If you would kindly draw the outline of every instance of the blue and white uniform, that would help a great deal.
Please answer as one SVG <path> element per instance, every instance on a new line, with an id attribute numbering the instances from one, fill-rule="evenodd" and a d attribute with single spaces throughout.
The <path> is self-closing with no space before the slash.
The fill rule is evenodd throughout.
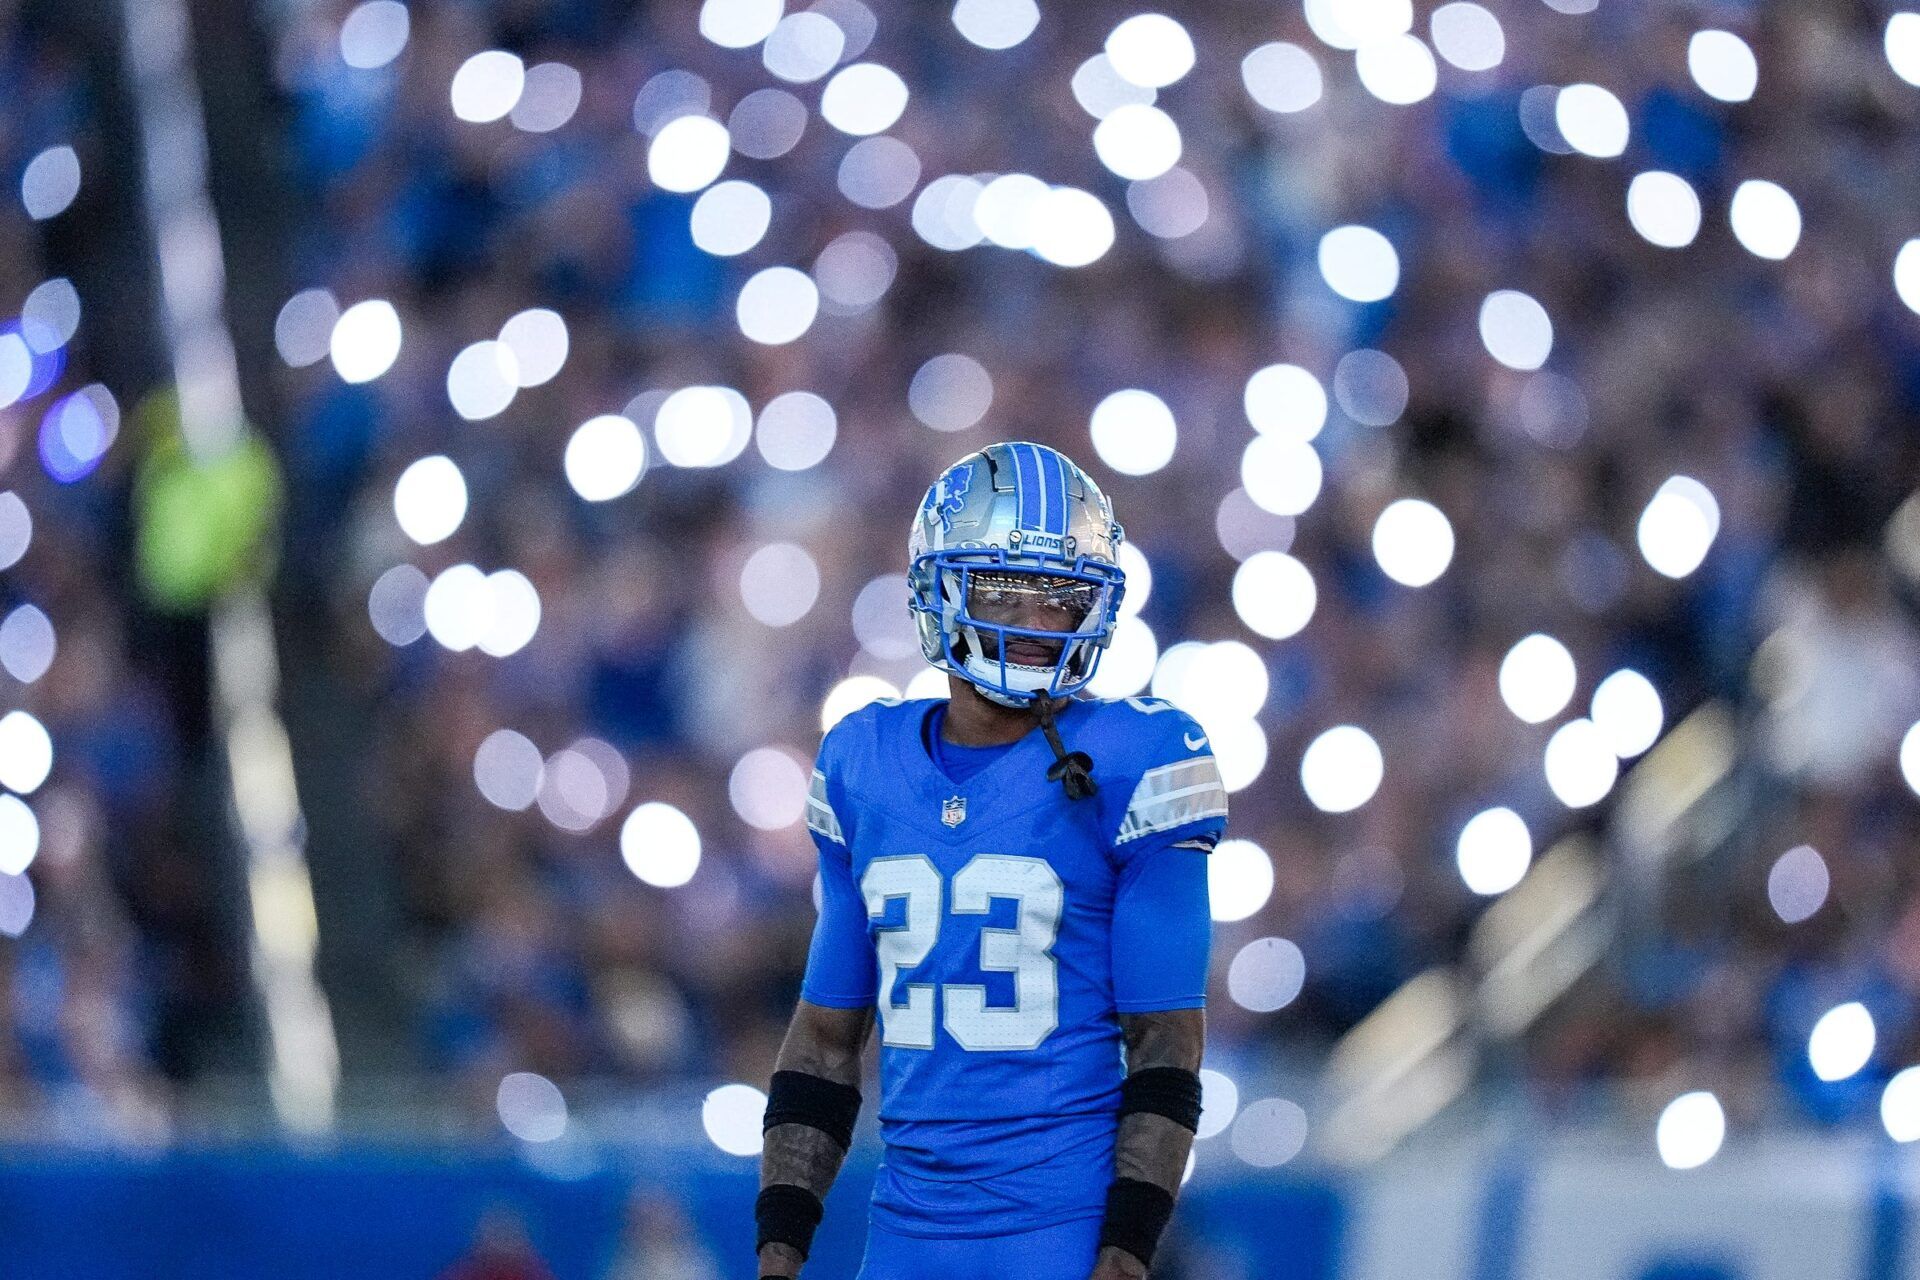
<path id="1" fill-rule="evenodd" d="M 1124 1061 L 1117 1014 L 1203 1007 L 1210 937 L 1205 856 L 1224 829 L 1228 801 L 1204 732 L 1187 714 L 1154 699 L 1069 701 L 1056 716 L 1062 738 L 1093 758 L 1097 795 L 1073 802 L 1045 774 L 1054 757 L 1039 729 L 994 754 L 939 742 L 940 700 L 877 703 L 838 722 L 822 745 L 808 806 L 808 823 L 819 851 L 823 895 L 802 997 L 829 1008 L 877 1007 L 882 1046 L 880 1117 L 886 1152 L 872 1201 L 872 1235 L 862 1280 L 907 1280 L 936 1262 L 1041 1280 L 1056 1276 L 1082 1280 L 1091 1266 L 1109 1182 Z"/>

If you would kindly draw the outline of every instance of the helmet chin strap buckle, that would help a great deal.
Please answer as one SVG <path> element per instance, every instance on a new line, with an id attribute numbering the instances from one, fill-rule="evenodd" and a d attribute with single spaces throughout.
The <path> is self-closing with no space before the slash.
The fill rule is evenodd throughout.
<path id="1" fill-rule="evenodd" d="M 1070 801 L 1090 798 L 1098 791 L 1092 775 L 1093 761 L 1084 751 L 1067 752 L 1055 724 L 1052 702 L 1043 691 L 1034 701 L 1034 714 L 1056 758 L 1047 771 L 1047 779 L 1061 783 Z"/>

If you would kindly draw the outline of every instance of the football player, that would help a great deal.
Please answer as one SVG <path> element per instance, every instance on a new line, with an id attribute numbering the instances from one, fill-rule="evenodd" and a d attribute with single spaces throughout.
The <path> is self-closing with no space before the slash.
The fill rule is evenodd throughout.
<path id="1" fill-rule="evenodd" d="M 1164 701 L 1079 698 L 1114 630 L 1124 586 L 1111 503 L 1090 477 L 1057 451 L 1030 443 L 999 443 L 960 460 L 929 488 L 910 532 L 910 600 L 927 660 L 949 673 L 950 698 L 879 702 L 844 718 L 826 736 L 813 777 L 807 818 L 819 855 L 822 901 L 802 993 L 770 1087 L 756 1229 L 763 1276 L 798 1276 L 860 1111 L 861 1053 L 877 1019 L 881 1040 L 879 1113 L 885 1156 L 874 1191 L 862 1280 L 1117 1280 L 1145 1275 L 1175 1202 L 1198 1121 L 1210 926 L 1205 858 L 1225 827 L 1228 801 L 1203 729 Z"/>

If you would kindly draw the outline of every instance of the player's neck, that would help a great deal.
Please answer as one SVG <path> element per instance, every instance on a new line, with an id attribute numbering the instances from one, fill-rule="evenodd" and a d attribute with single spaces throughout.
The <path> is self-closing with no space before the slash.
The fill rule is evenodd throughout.
<path id="1" fill-rule="evenodd" d="M 1008 745 L 1019 740 L 1035 727 L 1036 721 L 1033 713 L 1026 709 L 1005 707 L 986 698 L 969 682 L 959 677 L 949 675 L 950 697 L 946 715 L 942 719 L 941 738 L 958 746 L 983 747 Z"/>

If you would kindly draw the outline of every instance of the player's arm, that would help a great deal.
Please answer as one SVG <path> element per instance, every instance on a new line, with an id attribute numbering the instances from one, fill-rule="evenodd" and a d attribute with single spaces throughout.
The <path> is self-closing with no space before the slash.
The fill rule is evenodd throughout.
<path id="1" fill-rule="evenodd" d="M 797 1277 L 823 1213 L 823 1200 L 840 1170 L 859 1111 L 862 1052 L 874 1022 L 877 974 L 865 899 L 854 882 L 844 831 L 832 807 L 824 774 L 816 769 L 808 804 L 808 825 L 820 855 L 820 903 L 801 997 L 775 1066 L 764 1125 L 761 1190 L 756 1206 L 756 1247 L 763 1277 Z"/>
<path id="2" fill-rule="evenodd" d="M 1211 936 L 1206 864 L 1217 829 L 1198 832 L 1190 824 L 1159 839 L 1142 840 L 1122 870 L 1113 919 L 1113 966 L 1116 1004 L 1125 1046 L 1127 1074 L 1122 1086 L 1115 1167 L 1093 1280 L 1135 1280 L 1145 1276 L 1178 1194 L 1201 1113 L 1200 1067 L 1205 1043 L 1204 1001 Z"/>
<path id="3" fill-rule="evenodd" d="M 779 1054 L 769 1103 L 761 1172 L 761 1196 L 755 1212 L 760 1230 L 759 1262 L 762 1276 L 798 1277 L 824 1199 L 842 1166 L 858 1111 L 862 1052 L 874 1022 L 873 1008 L 832 1008 L 801 1000 Z M 766 1238 L 770 1236 L 803 1236 L 804 1240 Z"/>

